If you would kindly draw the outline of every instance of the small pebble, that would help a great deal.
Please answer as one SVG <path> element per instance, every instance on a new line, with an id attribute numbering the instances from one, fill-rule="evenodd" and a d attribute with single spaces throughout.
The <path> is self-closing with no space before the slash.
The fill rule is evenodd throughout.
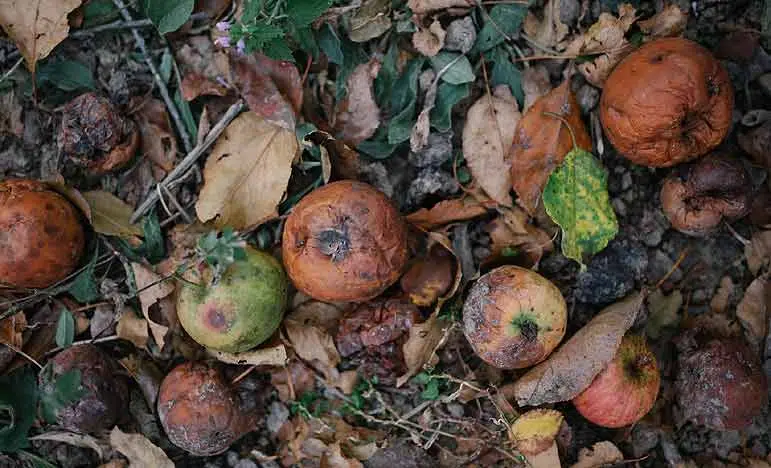
<path id="1" fill-rule="evenodd" d="M 444 49 L 450 51 L 458 51 L 465 54 L 471 50 L 476 40 L 476 29 L 471 17 L 469 16 L 462 19 L 455 20 L 449 24 L 446 33 Z"/>

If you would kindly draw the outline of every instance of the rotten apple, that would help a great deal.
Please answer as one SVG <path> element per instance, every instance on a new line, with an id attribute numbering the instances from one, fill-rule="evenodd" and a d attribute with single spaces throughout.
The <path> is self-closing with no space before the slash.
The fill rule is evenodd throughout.
<path id="1" fill-rule="evenodd" d="M 282 243 L 282 256 L 288 274 L 296 288 L 315 299 L 326 301 L 347 301 L 362 302 L 377 296 L 398 280 L 405 268 L 408 258 L 407 225 L 386 196 L 371 186 L 360 182 L 345 180 L 329 184 L 312 192 L 297 204 L 285 221 Z"/>
<path id="2" fill-rule="evenodd" d="M 648 347 L 643 337 L 637 336 L 625 336 L 614 358 L 583 392 L 572 400 L 575 407 L 586 419 L 597 425 L 612 428 L 625 427 L 639 420 L 651 410 L 658 395 L 660 384 L 660 374 L 655 356 Z"/>
<path id="3" fill-rule="evenodd" d="M 504 369 L 517 369 L 532 366 L 544 360 L 564 337 L 567 319 L 567 310 L 565 300 L 557 287 L 544 277 L 530 270 L 514 266 L 502 266 L 482 276 L 473 286 L 463 308 L 463 322 L 465 335 L 475 351 L 484 361 L 493 366 Z"/>
<path id="4" fill-rule="evenodd" d="M 212 269 L 207 265 L 187 270 L 178 295 L 177 312 L 180 323 L 187 333 L 198 343 L 208 348 L 235 353 L 248 350 L 268 339 L 278 328 L 287 304 L 288 285 L 286 276 L 279 262 L 270 255 L 247 246 L 245 250 L 246 258 L 235 262 L 227 268 L 220 278 L 214 278 Z"/>

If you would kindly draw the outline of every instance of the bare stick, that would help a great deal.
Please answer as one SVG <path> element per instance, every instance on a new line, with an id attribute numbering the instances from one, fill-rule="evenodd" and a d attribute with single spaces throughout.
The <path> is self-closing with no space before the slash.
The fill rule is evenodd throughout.
<path id="1" fill-rule="evenodd" d="M 137 28 L 131 28 L 131 30 L 137 45 L 143 54 L 145 62 L 150 70 L 157 85 L 171 117 L 187 151 L 189 151 L 192 146 L 189 134 L 180 117 L 179 112 L 170 95 L 166 85 L 152 61 L 148 52 L 144 39 L 139 33 Z M 113 2 L 120 11 L 125 21 L 134 21 L 130 13 L 122 0 L 113 0 Z"/>
<path id="2" fill-rule="evenodd" d="M 225 114 L 209 132 L 203 142 L 195 147 L 159 184 L 168 188 L 179 178 L 192 167 L 202 155 L 217 139 L 231 121 L 244 109 L 245 105 L 243 100 L 239 100 L 229 108 Z M 157 190 L 153 190 L 136 210 L 131 217 L 132 223 L 138 221 L 136 220 L 150 210 L 159 199 Z"/>
<path id="3" fill-rule="evenodd" d="M 154 26 L 150 19 L 142 19 L 138 20 L 126 21 L 118 20 L 105 24 L 86 29 L 78 30 L 71 33 L 68 37 L 75 38 L 84 38 L 91 37 L 98 33 L 106 31 L 111 31 L 134 28 L 142 28 Z M 204 12 L 200 12 L 191 15 L 190 19 L 194 21 L 204 19 L 208 19 L 208 14 Z"/>
<path id="4" fill-rule="evenodd" d="M 0 83 L 2 82 L 15 72 L 24 60 L 23 57 L 20 57 L 11 68 L 0 77 Z"/>

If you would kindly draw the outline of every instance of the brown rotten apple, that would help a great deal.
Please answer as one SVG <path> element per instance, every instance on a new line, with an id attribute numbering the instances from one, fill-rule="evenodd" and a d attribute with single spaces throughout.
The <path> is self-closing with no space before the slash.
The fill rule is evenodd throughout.
<path id="1" fill-rule="evenodd" d="M 724 139 L 731 125 L 733 108 L 733 92 L 728 74 L 717 59 L 707 50 L 694 42 L 680 38 L 664 38 L 647 43 L 626 57 L 613 71 L 605 84 L 600 105 L 600 116 L 607 137 L 619 152 L 636 164 L 653 167 L 668 167 L 693 159 L 713 149 Z"/>
<path id="2" fill-rule="evenodd" d="M 749 212 L 752 201 L 752 185 L 750 177 L 740 160 L 722 155 L 712 154 L 690 165 L 676 169 L 664 182 L 660 195 L 663 211 L 674 228 L 688 235 L 703 236 L 717 228 L 722 220 L 731 221 L 742 217 Z"/>
<path id="3" fill-rule="evenodd" d="M 252 429 L 255 422 L 254 415 L 246 410 L 234 388 L 230 386 L 218 369 L 205 364 L 188 362 L 175 367 L 163 380 L 158 397 L 158 414 L 162 425 L 170 441 L 179 447 L 196 456 L 210 456 L 224 452 L 233 443 Z"/>
<path id="4" fill-rule="evenodd" d="M 487 363 L 501 369 L 515 369 L 528 367 L 543 361 L 559 343 L 564 336 L 567 318 L 566 303 L 558 288 L 544 277 L 530 270 L 514 266 L 502 266 L 482 276 L 472 287 L 463 309 L 463 321 L 465 335 L 477 354 Z"/>
<path id="5" fill-rule="evenodd" d="M 647 414 L 653 406 L 658 395 L 660 384 L 660 375 L 655 356 L 646 345 L 644 338 L 637 336 L 624 337 L 615 357 L 584 391 L 572 400 L 575 407 L 586 419 L 598 425 L 611 428 L 617 428 L 633 424 Z"/>
<path id="6" fill-rule="evenodd" d="M 314 191 L 300 201 L 287 218 L 283 233 L 282 254 L 287 273 L 294 284 L 299 290 L 316 299 L 324 301 L 365 301 L 378 295 L 398 280 L 406 265 L 408 253 L 406 224 L 386 196 L 367 184 L 347 180 L 332 183 Z"/>
<path id="7" fill-rule="evenodd" d="M 66 277 L 75 270 L 79 263 L 85 247 L 85 235 L 79 212 L 65 197 L 54 191 L 45 183 L 33 180 L 14 179 L 0 182 L 0 284 L 30 288 L 45 288 Z"/>

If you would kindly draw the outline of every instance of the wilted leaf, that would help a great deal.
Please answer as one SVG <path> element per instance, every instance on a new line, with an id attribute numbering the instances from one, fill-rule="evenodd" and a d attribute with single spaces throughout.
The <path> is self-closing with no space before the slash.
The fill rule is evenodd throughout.
<path id="1" fill-rule="evenodd" d="M 636 293 L 623 300 L 604 309 L 551 355 L 548 359 L 530 370 L 514 384 L 514 391 L 517 403 L 521 406 L 538 406 L 544 404 L 571 400 L 584 390 L 614 357 L 624 335 L 634 322 L 642 305 L 645 294 Z"/>
<path id="2" fill-rule="evenodd" d="M 586 258 L 601 251 L 618 232 L 618 222 L 609 198 L 607 187 L 607 173 L 598 160 L 590 153 L 579 148 L 575 148 L 568 153 L 562 165 L 552 173 L 544 190 L 543 197 L 544 206 L 548 214 L 562 229 L 562 238 L 561 242 L 562 254 L 583 264 Z"/>
<path id="3" fill-rule="evenodd" d="M 306 324 L 289 319 L 286 319 L 284 324 L 288 338 L 297 355 L 306 361 L 318 366 L 319 370 L 322 371 L 329 380 L 333 380 L 337 373 L 336 367 L 340 362 L 340 356 L 336 348 L 332 338 L 328 332 L 315 325 Z"/>
<path id="4" fill-rule="evenodd" d="M 624 460 L 623 453 L 611 442 L 605 441 L 595 443 L 591 448 L 582 448 L 579 453 L 577 463 L 573 464 L 570 468 L 598 468 L 614 464 Z"/>
<path id="5" fill-rule="evenodd" d="M 140 434 L 123 433 L 117 426 L 112 429 L 110 436 L 110 443 L 112 447 L 126 457 L 132 467 L 174 468 L 174 464 L 161 449 L 148 440 L 146 437 Z"/>
<path id="6" fill-rule="evenodd" d="M 269 348 L 263 348 L 236 354 L 212 350 L 207 350 L 208 354 L 218 360 L 229 364 L 240 365 L 267 366 L 285 366 L 287 359 L 287 353 L 284 344 L 280 344 Z"/>
<path id="7" fill-rule="evenodd" d="M 165 343 L 165 336 L 168 330 L 168 327 L 154 321 L 150 317 L 149 311 L 154 304 L 170 295 L 175 289 L 172 281 L 162 281 L 160 276 L 145 266 L 139 263 L 133 262 L 131 264 L 137 289 L 143 316 L 147 321 L 151 332 L 159 348 L 162 349 Z"/>
<path id="8" fill-rule="evenodd" d="M 75 333 L 75 321 L 72 313 L 67 308 L 62 307 L 58 318 L 55 339 L 57 346 L 61 348 L 67 348 L 73 344 Z"/>
<path id="9" fill-rule="evenodd" d="M 368 62 L 357 66 L 349 76 L 347 82 L 348 92 L 344 99 L 337 103 L 334 128 L 337 137 L 354 146 L 373 136 L 380 123 L 380 111 L 373 94 L 373 82 L 380 69 L 380 62 L 373 58 Z"/>
<path id="10" fill-rule="evenodd" d="M 26 63 L 29 70 L 34 73 L 36 64 L 40 60 L 48 56 L 51 51 L 62 41 L 67 37 L 69 31 L 68 14 L 80 6 L 83 0 L 0 0 L 0 25 L 17 46 Z"/>
<path id="11" fill-rule="evenodd" d="M 433 313 L 425 322 L 413 325 L 409 332 L 409 337 L 403 346 L 404 360 L 407 367 L 407 372 L 398 378 L 395 386 L 400 387 L 405 383 L 414 375 L 421 371 L 424 365 L 430 362 L 447 337 L 450 324 L 444 320 L 439 318 L 437 313 Z"/>
<path id="12" fill-rule="evenodd" d="M 147 341 L 149 337 L 148 332 L 148 322 L 143 318 L 136 315 L 129 307 L 123 310 L 116 327 L 116 335 L 120 338 L 132 342 L 138 349 L 147 349 Z"/>
<path id="13" fill-rule="evenodd" d="M 563 48 L 558 44 L 569 34 L 569 27 L 560 21 L 561 0 L 549 0 L 543 8 L 543 18 L 538 18 L 531 10 L 528 14 L 524 22 L 523 28 L 526 33 L 542 46 L 549 47 L 553 47 L 559 50 Z"/>
<path id="14" fill-rule="evenodd" d="M 177 160 L 177 144 L 176 137 L 172 129 L 165 104 L 157 99 L 147 99 L 140 107 L 135 115 L 141 135 L 141 148 L 142 154 L 163 170 L 169 172 L 173 169 Z"/>
<path id="15" fill-rule="evenodd" d="M 431 230 L 441 226 L 455 222 L 469 220 L 486 214 L 488 209 L 493 208 L 494 201 L 487 205 L 481 203 L 473 197 L 465 196 L 461 198 L 444 200 L 439 202 L 430 209 L 422 208 L 417 211 L 406 216 L 407 221 L 420 228 L 426 230 Z"/>
<path id="16" fill-rule="evenodd" d="M 412 40 L 413 46 L 423 55 L 430 57 L 435 56 L 443 47 L 446 33 L 438 20 L 434 20 L 428 28 L 419 27 L 418 31 L 413 33 Z"/>
<path id="17" fill-rule="evenodd" d="M 484 95 L 469 108 L 463 131 L 463 154 L 475 180 L 484 191 L 497 202 L 505 206 L 513 206 L 512 198 L 509 193 L 512 185 L 511 176 L 511 154 L 509 150 L 513 142 L 516 128 L 521 117 L 516 100 L 506 85 L 495 88 L 494 95 Z"/>
<path id="18" fill-rule="evenodd" d="M 185 101 L 191 101 L 201 96 L 213 95 L 214 96 L 226 96 L 228 91 L 226 87 L 219 83 L 211 80 L 200 74 L 191 72 L 185 75 L 182 81 L 181 86 L 182 96 Z"/>
<path id="19" fill-rule="evenodd" d="M 101 234 L 122 237 L 141 236 L 143 232 L 139 225 L 130 223 L 130 219 L 134 209 L 119 198 L 108 192 L 99 190 L 94 191 L 83 192 L 82 195 L 89 205 L 92 213 L 92 225 L 95 231 Z"/>
<path id="20" fill-rule="evenodd" d="M 27 326 L 26 316 L 23 312 L 19 312 L 0 321 L 0 343 L 6 344 L 16 349 L 20 349 L 23 345 L 23 338 L 22 334 L 25 330 Z"/>
<path id="21" fill-rule="evenodd" d="M 176 30 L 182 26 L 189 18 L 194 8 L 195 0 L 143 0 L 144 10 L 148 17 L 153 23 L 161 34 L 165 34 Z"/>
<path id="22" fill-rule="evenodd" d="M 276 209 L 285 192 L 291 171 L 291 164 L 299 148 L 295 133 L 272 124 L 254 113 L 245 112 L 230 123 L 216 143 L 204 169 L 204 185 L 200 192 L 196 208 L 199 219 L 204 222 L 212 220 L 217 227 L 229 226 L 239 230 L 249 229 L 276 215 Z"/>
<path id="23" fill-rule="evenodd" d="M 520 207 L 513 207 L 509 209 L 501 209 L 501 214 L 486 225 L 485 229 L 490 236 L 491 242 L 490 248 L 491 252 L 489 257 L 484 260 L 484 264 L 513 263 L 528 267 L 532 267 L 538 264 L 545 252 L 550 252 L 553 248 L 552 238 L 548 233 L 528 222 L 529 217 Z"/>
<path id="24" fill-rule="evenodd" d="M 655 38 L 677 36 L 683 33 L 687 24 L 688 18 L 687 12 L 683 12 L 677 4 L 673 3 L 664 7 L 664 9 L 649 19 L 637 23 L 642 31 L 652 39 Z"/>
<path id="25" fill-rule="evenodd" d="M 743 298 L 737 306 L 736 314 L 744 329 L 746 338 L 756 349 L 760 349 L 767 335 L 769 305 L 771 305 L 771 283 L 765 277 L 758 277 L 747 288 Z"/>
<path id="26" fill-rule="evenodd" d="M 355 459 L 347 458 L 342 454 L 341 448 L 339 442 L 335 442 L 329 446 L 322 456 L 320 462 L 320 468 L 361 468 L 363 467 L 362 463 Z"/>
<path id="27" fill-rule="evenodd" d="M 563 84 L 535 102 L 531 108 L 526 111 L 518 125 L 511 150 L 513 188 L 519 196 L 519 202 L 529 214 L 534 215 L 540 202 L 542 192 L 552 171 L 561 164 L 567 154 L 574 146 L 569 129 L 559 119 L 544 113 L 552 113 L 565 119 L 575 135 L 576 145 L 585 150 L 591 150 L 591 140 L 581 119 L 579 106 L 574 95 L 570 90 L 568 79 Z"/>
<path id="28" fill-rule="evenodd" d="M 763 269 L 771 266 L 771 230 L 759 231 L 753 234 L 750 244 L 745 246 L 745 257 L 747 261 L 749 269 L 753 275 L 757 275 Z"/>
<path id="29" fill-rule="evenodd" d="M 352 42 L 364 42 L 379 37 L 391 28 L 391 21 L 390 16 L 391 2 L 388 0 L 365 0 L 363 3 L 350 18 L 350 26 L 349 37 Z"/>
<path id="30" fill-rule="evenodd" d="M 735 286 L 730 276 L 727 275 L 720 279 L 720 283 L 715 293 L 710 301 L 710 308 L 712 312 L 721 313 L 725 312 L 728 307 L 731 297 L 735 289 Z"/>
<path id="31" fill-rule="evenodd" d="M 518 417 L 512 424 L 509 433 L 510 438 L 519 451 L 527 455 L 534 455 L 542 452 L 549 448 L 554 442 L 564 418 L 562 414 L 558 411 L 550 409 L 536 409 L 527 412 Z"/>
<path id="32" fill-rule="evenodd" d="M 477 4 L 471 0 L 408 0 L 407 4 L 414 14 L 421 15 L 436 10 L 443 10 L 456 7 L 461 8 L 465 7 L 468 8 L 473 7 Z"/>
<path id="33" fill-rule="evenodd" d="M 95 451 L 101 461 L 104 459 L 104 449 L 100 443 L 100 441 L 93 437 L 85 434 L 79 434 L 71 432 L 61 432 L 55 431 L 53 432 L 49 432 L 30 437 L 29 440 L 38 440 L 59 442 L 78 447 L 87 448 Z"/>

